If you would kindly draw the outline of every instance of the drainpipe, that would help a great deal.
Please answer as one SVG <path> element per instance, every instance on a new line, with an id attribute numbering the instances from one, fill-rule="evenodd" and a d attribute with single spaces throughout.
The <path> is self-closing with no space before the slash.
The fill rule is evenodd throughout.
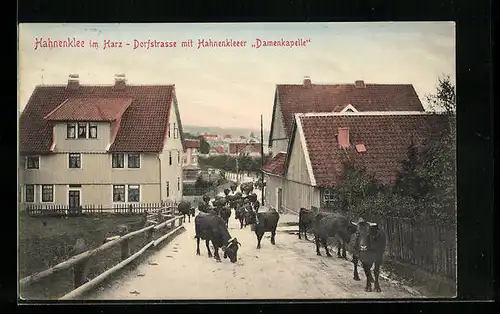
<path id="1" fill-rule="evenodd" d="M 163 181 L 162 165 L 162 161 L 161 156 L 162 153 L 160 153 L 156 156 L 158 156 L 159 164 L 159 168 L 160 186 L 160 196 L 162 203 L 164 200 Z"/>

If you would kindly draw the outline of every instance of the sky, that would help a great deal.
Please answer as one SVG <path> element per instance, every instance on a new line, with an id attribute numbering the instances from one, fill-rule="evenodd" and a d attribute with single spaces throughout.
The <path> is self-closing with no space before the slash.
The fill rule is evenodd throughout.
<path id="1" fill-rule="evenodd" d="M 20 24 L 18 31 L 18 92 L 19 106 L 22 111 L 36 85 L 66 84 L 69 74 L 78 74 L 81 84 L 114 84 L 114 74 L 126 74 L 127 84 L 175 84 L 181 117 L 184 125 L 238 127 L 260 129 L 260 115 L 264 115 L 264 129 L 269 131 L 276 84 L 301 84 L 305 76 L 309 76 L 313 84 L 332 84 L 353 83 L 356 79 L 375 84 L 413 84 L 425 107 L 424 95 L 435 92 L 438 77 L 448 74 L 455 83 L 455 24 L 451 22 L 393 22 L 337 23 L 277 23 L 165 24 Z M 84 41 L 84 47 L 60 48 L 35 48 L 36 39 L 65 40 L 69 38 Z M 269 47 L 251 48 L 257 38 L 263 40 L 309 40 L 304 47 Z M 245 47 L 216 47 L 198 48 L 199 39 L 247 41 Z M 145 41 L 150 40 L 177 42 L 176 48 L 134 48 L 134 40 Z M 105 40 L 123 42 L 122 47 L 103 49 Z M 192 39 L 193 48 L 181 48 L 181 42 Z M 89 47 L 89 40 L 98 42 L 99 48 Z"/>

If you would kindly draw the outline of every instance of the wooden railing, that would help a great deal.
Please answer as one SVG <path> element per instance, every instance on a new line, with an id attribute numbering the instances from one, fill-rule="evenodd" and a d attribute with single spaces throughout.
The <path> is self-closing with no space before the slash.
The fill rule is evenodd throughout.
<path id="1" fill-rule="evenodd" d="M 152 215 L 148 215 L 148 222 L 155 223 L 139 230 L 128 233 L 107 238 L 105 243 L 97 248 L 80 253 L 63 262 L 43 271 L 24 278 L 20 279 L 19 284 L 20 291 L 41 280 L 67 269 L 73 268 L 74 278 L 74 289 L 59 299 L 73 299 L 89 291 L 107 278 L 112 274 L 121 269 L 140 256 L 150 248 L 155 247 L 165 240 L 174 237 L 185 230 L 183 225 L 184 221 L 183 216 L 176 216 L 160 223 L 154 220 L 155 218 L 166 217 L 171 217 L 175 212 L 176 207 L 171 206 Z M 89 258 L 119 245 L 121 249 L 121 261 L 117 264 L 89 281 L 85 283 L 85 271 Z M 143 234 L 146 234 L 146 244 L 137 252 L 131 255 L 129 247 L 129 243 L 131 239 Z M 166 227 L 171 227 L 169 232 L 154 239 L 154 233 L 159 232 Z"/>
<path id="2" fill-rule="evenodd" d="M 51 205 L 41 204 L 25 205 L 26 212 L 31 216 L 76 216 L 87 215 L 110 214 L 108 213 L 117 214 L 122 214 L 126 215 L 141 214 L 145 212 L 156 212 L 166 206 L 176 206 L 177 202 L 168 202 L 166 203 L 139 203 L 119 204 L 115 204 L 111 207 L 105 207 L 101 205 L 97 205 L 91 204 L 83 205 L 77 208 L 71 208 L 67 205 Z"/>

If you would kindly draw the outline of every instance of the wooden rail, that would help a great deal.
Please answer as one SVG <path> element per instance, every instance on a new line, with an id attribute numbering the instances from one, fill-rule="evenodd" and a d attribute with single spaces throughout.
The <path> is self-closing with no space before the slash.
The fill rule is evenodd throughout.
<path id="1" fill-rule="evenodd" d="M 44 278 L 73 267 L 74 273 L 74 287 L 77 289 L 84 284 L 84 270 L 88 262 L 90 257 L 120 244 L 121 246 L 121 262 L 117 265 L 106 271 L 92 280 L 93 284 L 88 285 L 85 287 L 94 286 L 112 273 L 120 269 L 145 252 L 150 247 L 159 243 L 173 234 L 177 234 L 179 230 L 183 229 L 184 217 L 179 215 L 165 221 L 156 225 L 151 225 L 136 231 L 131 232 L 123 235 L 107 238 L 110 240 L 97 248 L 83 252 L 70 258 L 69 259 L 41 272 L 29 276 L 24 278 L 20 279 L 19 284 L 20 289 L 25 288 L 34 283 Z M 146 234 L 146 240 L 147 244 L 140 250 L 131 256 L 129 250 L 129 243 L 130 239 L 141 234 Z M 153 241 L 153 233 L 167 226 L 169 226 L 175 229 Z M 174 208 L 170 208 L 167 212 L 173 213 Z M 180 226 L 174 228 L 178 220 Z M 78 291 L 89 289 L 87 288 L 82 288 Z M 162 214 L 163 217 L 168 215 Z"/>

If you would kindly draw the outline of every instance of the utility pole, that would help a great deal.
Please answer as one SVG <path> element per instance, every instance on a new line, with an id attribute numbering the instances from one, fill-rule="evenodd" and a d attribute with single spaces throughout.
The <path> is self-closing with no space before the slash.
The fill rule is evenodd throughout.
<path id="1" fill-rule="evenodd" d="M 263 116 L 261 113 L 261 148 L 261 179 L 262 183 L 261 190 L 261 203 L 263 207 L 264 205 L 264 174 L 263 170 L 264 162 L 263 141 Z"/>

